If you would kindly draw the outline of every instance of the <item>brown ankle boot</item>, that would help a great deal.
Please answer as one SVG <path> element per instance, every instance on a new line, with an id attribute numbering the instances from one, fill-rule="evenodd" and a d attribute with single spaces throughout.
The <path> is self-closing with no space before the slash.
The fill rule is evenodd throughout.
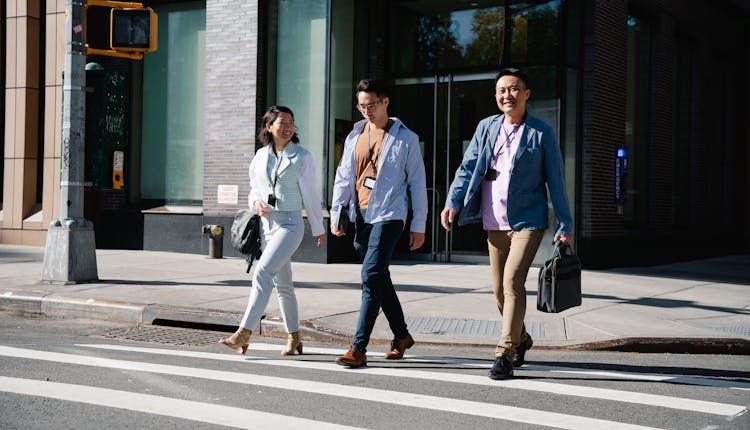
<path id="1" fill-rule="evenodd" d="M 402 359 L 406 349 L 407 349 L 414 345 L 414 341 L 411 335 L 407 334 L 406 338 L 398 339 L 393 339 L 391 343 L 391 350 L 385 354 L 385 359 Z"/>
<path id="2" fill-rule="evenodd" d="M 248 343 L 252 333 L 253 332 L 243 327 L 242 327 L 229 337 L 220 339 L 219 342 L 225 345 L 239 353 L 243 355 L 246 353 L 249 343 Z"/>
<path id="3" fill-rule="evenodd" d="M 288 334 L 286 349 L 281 351 L 281 355 L 294 355 L 296 350 L 296 354 L 302 355 L 303 351 L 303 345 L 300 340 L 299 331 L 293 332 Z"/>
<path id="4" fill-rule="evenodd" d="M 366 355 L 354 346 L 352 345 L 348 351 L 343 355 L 336 358 L 336 363 L 343 366 L 347 366 L 351 368 L 357 368 L 366 365 Z"/>

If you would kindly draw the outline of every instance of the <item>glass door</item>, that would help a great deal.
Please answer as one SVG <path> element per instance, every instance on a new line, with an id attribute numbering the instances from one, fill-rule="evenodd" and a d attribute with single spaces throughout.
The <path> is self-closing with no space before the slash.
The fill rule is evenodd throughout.
<path id="1" fill-rule="evenodd" d="M 455 228 L 447 233 L 440 224 L 440 213 L 444 206 L 448 190 L 465 151 L 470 142 L 477 124 L 483 118 L 498 113 L 494 98 L 494 74 L 489 74 L 437 75 L 429 77 L 402 79 L 395 80 L 390 112 L 400 118 L 408 127 L 419 135 L 426 168 L 429 208 L 425 245 L 422 250 L 434 261 L 452 261 L 465 256 L 485 256 L 487 251 L 486 244 L 486 234 L 479 223 Z"/>

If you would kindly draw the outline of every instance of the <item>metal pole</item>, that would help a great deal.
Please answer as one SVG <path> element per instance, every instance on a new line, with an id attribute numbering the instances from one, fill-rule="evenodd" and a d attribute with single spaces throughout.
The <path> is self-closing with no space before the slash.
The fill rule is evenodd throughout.
<path id="1" fill-rule="evenodd" d="M 432 200 L 431 211 L 432 215 L 431 248 L 431 261 L 437 261 L 438 241 L 438 228 L 439 218 L 436 212 L 437 206 L 435 193 L 437 190 L 437 185 L 436 181 L 437 175 L 436 171 L 438 154 L 437 149 L 437 138 L 438 92 L 439 78 L 437 74 L 434 76 L 433 95 L 433 131 L 432 154 Z"/>
<path id="2" fill-rule="evenodd" d="M 83 1 L 66 0 L 66 18 L 64 30 L 66 34 L 63 92 L 62 144 L 60 166 L 60 218 L 49 225 L 47 237 L 42 278 L 46 281 L 72 282 L 97 280 L 96 248 L 93 224 L 83 217 L 84 156 L 85 130 L 85 72 L 86 54 L 84 34 L 85 16 L 85 5 Z"/>
<path id="3" fill-rule="evenodd" d="M 453 74 L 449 74 L 447 84 L 447 97 L 446 130 L 447 135 L 446 138 L 446 195 L 448 194 L 451 181 L 451 174 L 450 170 L 451 164 L 451 143 L 450 126 L 452 118 L 451 117 L 451 95 L 453 79 Z M 446 231 L 445 235 L 446 245 L 446 262 L 451 262 L 453 230 L 452 228 L 451 231 Z M 457 220 L 455 220 L 455 224 L 457 225 Z"/>

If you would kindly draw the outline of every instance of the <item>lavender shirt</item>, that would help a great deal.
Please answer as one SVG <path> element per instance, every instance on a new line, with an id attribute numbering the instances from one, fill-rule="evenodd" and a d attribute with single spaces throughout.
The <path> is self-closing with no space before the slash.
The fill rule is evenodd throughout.
<path id="1" fill-rule="evenodd" d="M 525 125 L 523 123 L 517 126 L 504 124 L 500 128 L 493 150 L 493 157 L 490 165 L 490 169 L 494 168 L 496 172 L 496 177 L 495 181 L 483 180 L 481 188 L 483 226 L 485 230 L 511 230 L 507 214 L 507 202 L 508 190 L 513 164 L 513 158 L 518 149 Z"/>

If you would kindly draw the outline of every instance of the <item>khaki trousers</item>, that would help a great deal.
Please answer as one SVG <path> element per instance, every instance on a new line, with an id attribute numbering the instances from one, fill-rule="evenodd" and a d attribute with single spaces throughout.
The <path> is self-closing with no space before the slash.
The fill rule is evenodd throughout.
<path id="1" fill-rule="evenodd" d="M 502 317 L 502 335 L 496 349 L 496 356 L 504 355 L 512 361 L 517 346 L 528 337 L 525 328 L 524 321 L 526 310 L 526 294 L 525 283 L 530 266 L 539 247 L 544 234 L 543 230 L 499 231 L 488 231 L 488 247 L 494 294 L 496 299 L 497 305 Z"/>

